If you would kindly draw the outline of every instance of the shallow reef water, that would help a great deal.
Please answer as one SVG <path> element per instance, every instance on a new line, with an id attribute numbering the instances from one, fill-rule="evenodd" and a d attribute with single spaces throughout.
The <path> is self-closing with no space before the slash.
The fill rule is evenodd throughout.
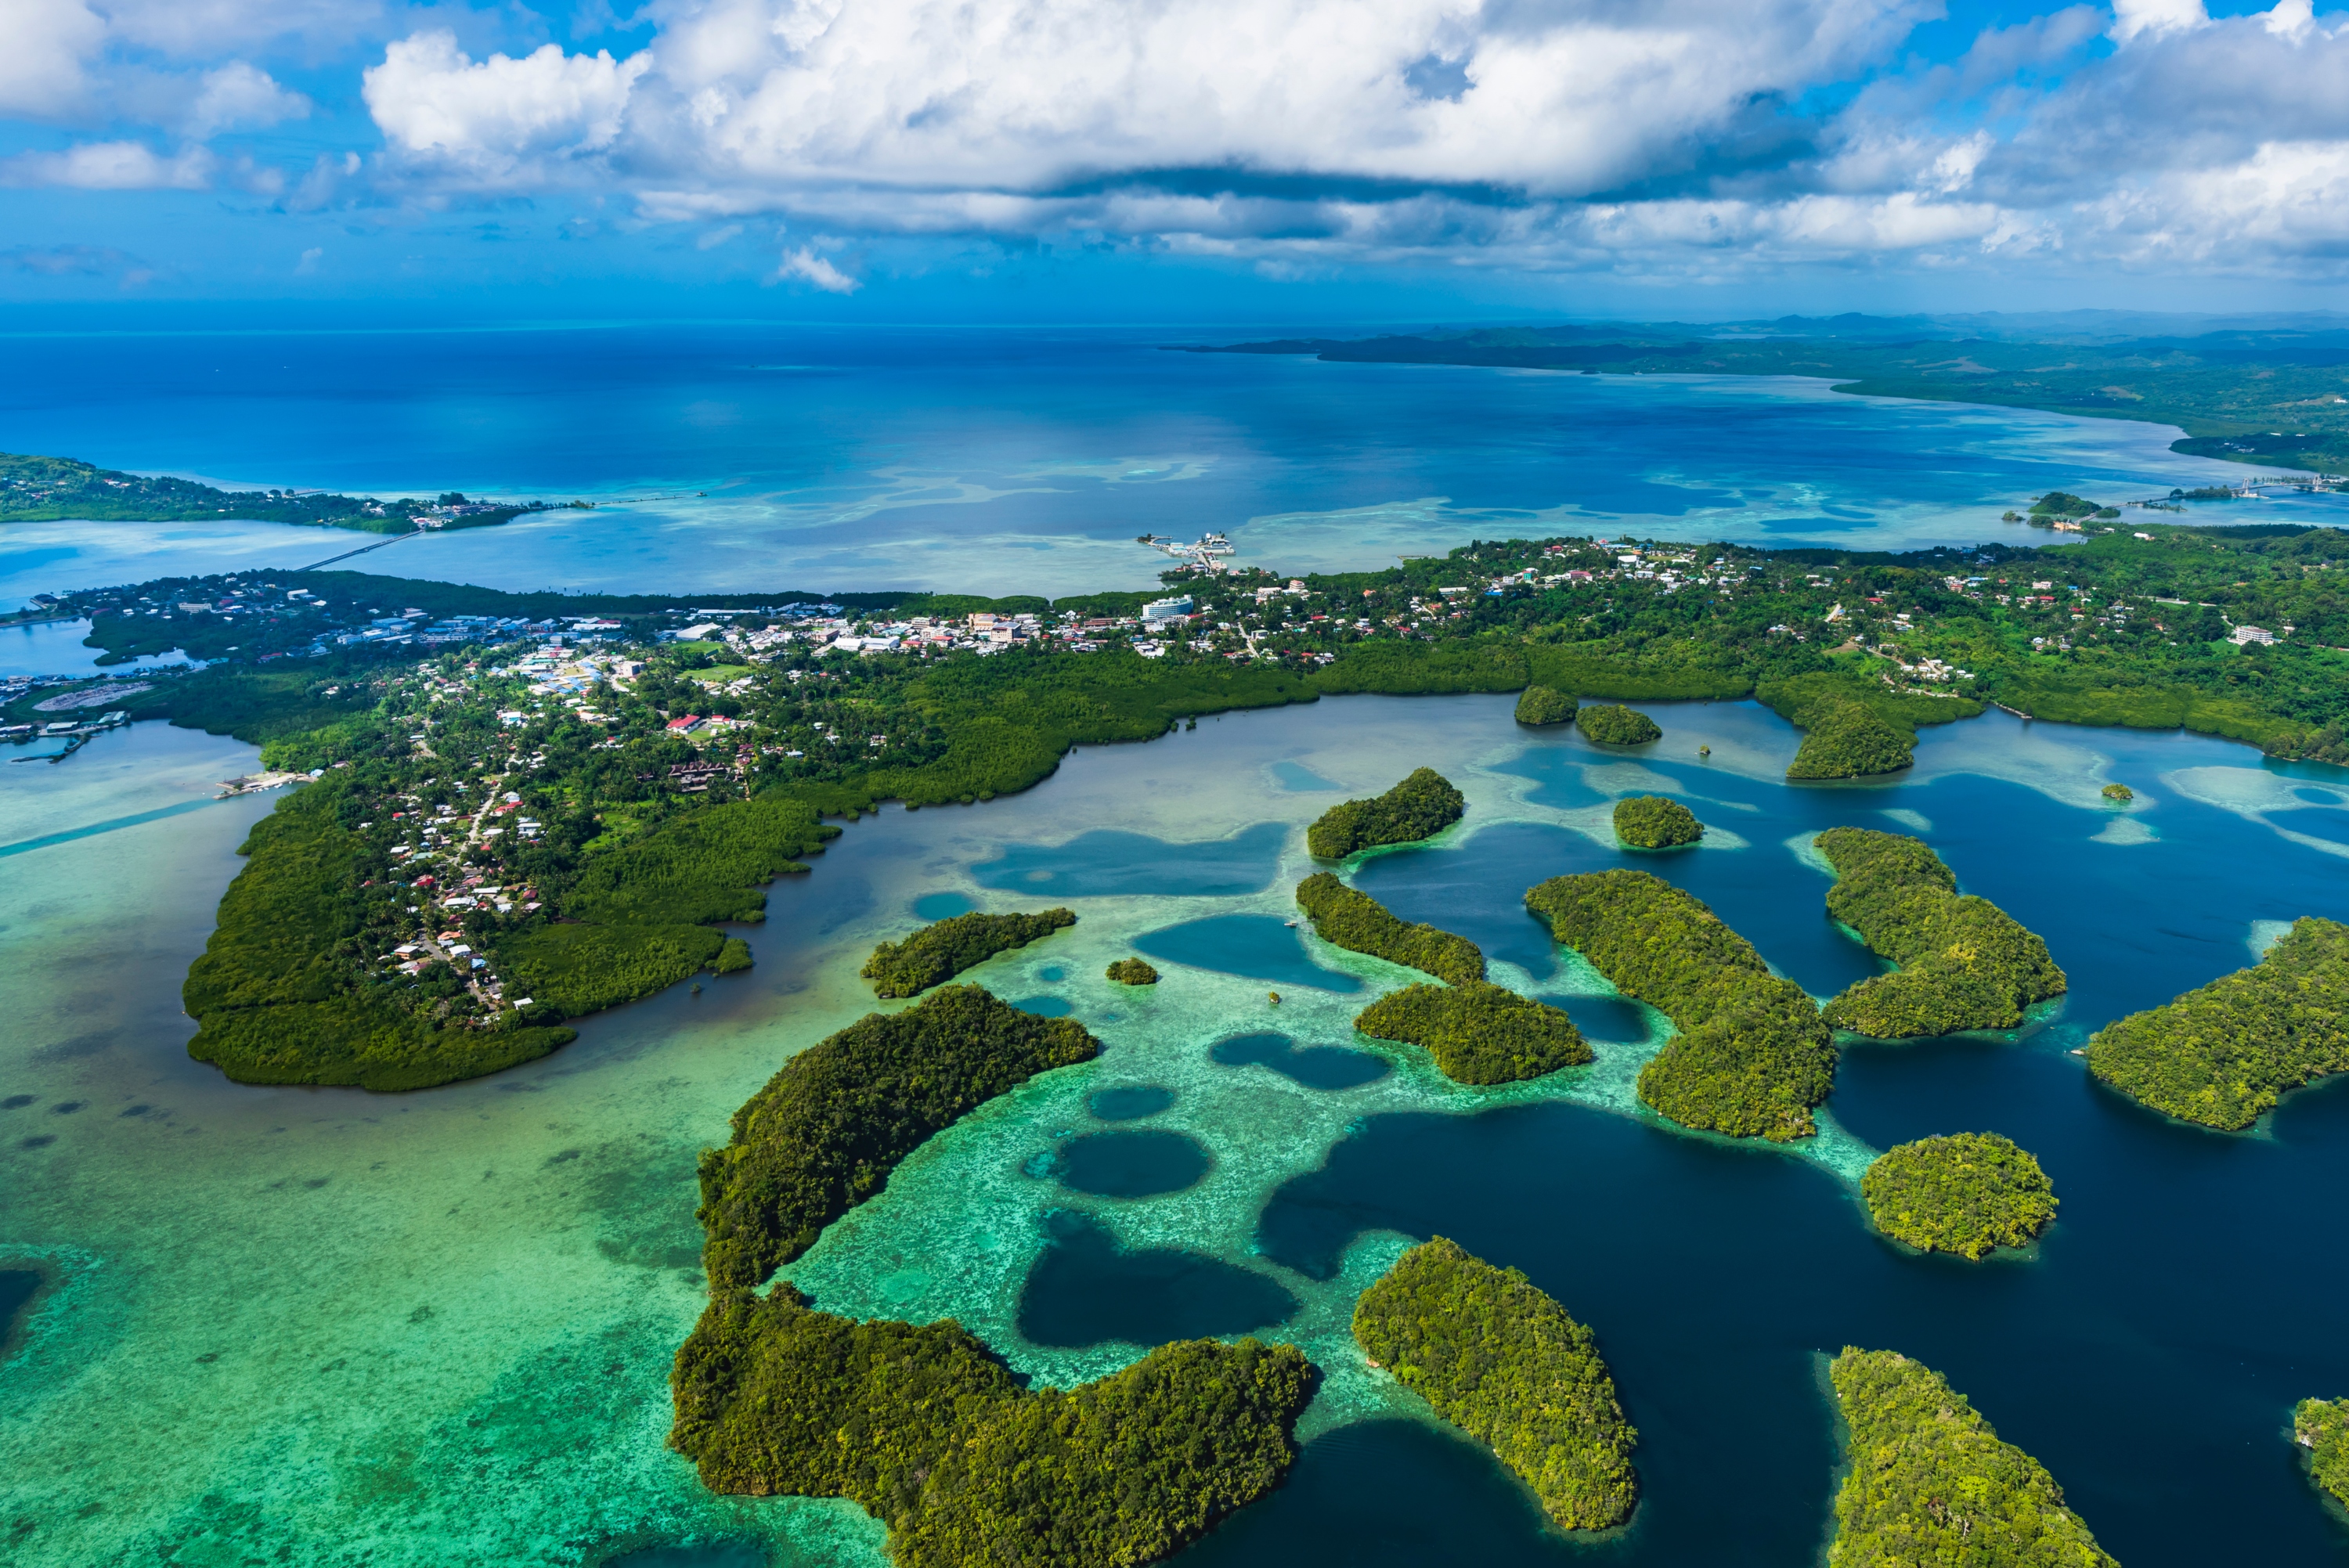
<path id="1" fill-rule="evenodd" d="M 1788 787 L 1795 732 L 1754 704 L 1648 704 L 1666 735 L 1634 759 L 1514 724 L 1506 697 L 1351 698 L 1210 720 L 1148 745 L 1082 749 L 1026 795 L 861 820 L 772 899 L 751 969 L 587 1021 L 573 1047 L 493 1078 L 409 1096 L 241 1088 L 186 1058 L 177 989 L 264 797 L 203 806 L 0 858 L 0 948 L 14 1013 L 0 1050 L 0 1266 L 47 1279 L 0 1372 L 0 1523 L 12 1565 L 160 1560 L 208 1568 L 295 1553 L 323 1566 L 880 1564 L 880 1527 L 836 1500 L 711 1498 L 666 1447 L 668 1360 L 700 1309 L 694 1155 L 786 1057 L 877 1006 L 856 972 L 873 944 L 947 913 L 1069 903 L 1080 922 L 966 976 L 1025 1006 L 1059 1002 L 1103 1040 L 1100 1059 L 1039 1078 L 930 1141 L 785 1273 L 825 1311 L 963 1322 L 1033 1382 L 1066 1384 L 1119 1369 L 1167 1334 L 1255 1332 L 1299 1344 L 1325 1370 L 1290 1483 L 1191 1550 L 1202 1563 L 1811 1563 L 1827 1532 L 1836 1442 L 1817 1360 L 1848 1342 L 1901 1349 L 1934 1366 L 2054 1472 L 2106 1545 L 2128 1564 L 2337 1562 L 2349 1536 L 2298 1475 L 2285 1432 L 2294 1399 L 2349 1388 L 2335 1307 L 2349 1282 L 2329 1220 L 2349 1171 L 2349 1091 L 2311 1089 L 2240 1138 L 2172 1125 L 2095 1086 L 2071 1052 L 2098 1025 L 2251 962 L 2260 935 L 2302 913 L 2349 914 L 2335 857 L 2298 841 L 2349 817 L 2339 770 L 2279 768 L 2223 741 L 1983 719 L 1925 730 L 1911 773 L 1859 786 Z M 1521 895 L 1544 876 L 1633 863 L 1696 892 L 1785 974 L 1822 997 L 1878 967 L 1824 912 L 1826 880 L 1800 846 L 1838 822 L 1922 831 L 1961 880 L 2045 935 L 2073 990 L 2023 1029 L 1914 1046 L 1850 1043 L 1817 1138 L 1780 1149 L 1686 1134 L 1639 1109 L 1632 1083 L 1669 1026 L 1549 944 Z M 1629 1527 L 1588 1543 L 1547 1534 L 1523 1489 L 1359 1357 L 1347 1329 L 1355 1297 L 1409 1243 L 1437 1232 L 1527 1274 L 1597 1332 L 1641 1437 L 1642 1505 Z M 1416 1051 L 1357 1037 L 1354 1013 L 1411 973 L 1321 944 L 1293 909 L 1305 825 L 1337 795 L 1296 788 L 1284 762 L 1354 796 L 1392 784 L 1401 757 L 1433 761 L 1468 795 L 1467 819 L 1430 846 L 1365 856 L 1347 874 L 1398 912 L 1477 940 L 1498 982 L 1564 1005 L 1594 1043 L 1594 1064 L 1504 1089 L 1452 1085 Z M 2041 1157 L 2064 1208 L 2030 1253 L 1975 1266 L 1904 1253 L 1870 1231 L 1854 1184 L 1878 1149 L 1960 1129 L 2003 1131 Z M 250 749 L 143 725 L 64 765 L 0 775 L 0 844 L 43 839 L 207 798 Z M 1130 1196 L 1077 1191 L 1054 1172 L 1069 1150 L 1143 1135 L 1198 1151 L 1188 1184 Z M 1683 799 L 1736 845 L 1637 860 L 1615 847 L 1605 816 L 1619 794 Z M 1138 950 L 1163 970 L 1156 986 L 1116 986 L 1104 967 Z M 134 1432 L 169 1429 L 132 1464 L 93 1464 Z M 2126 812 L 2100 800 L 2108 779 L 2137 791 Z"/>

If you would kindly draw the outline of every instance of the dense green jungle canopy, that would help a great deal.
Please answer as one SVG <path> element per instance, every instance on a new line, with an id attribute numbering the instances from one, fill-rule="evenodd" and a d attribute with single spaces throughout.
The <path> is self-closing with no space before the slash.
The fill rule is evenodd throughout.
<path id="1" fill-rule="evenodd" d="M 1632 847 L 1653 850 L 1677 847 L 1700 841 L 1704 830 L 1692 812 L 1684 806 L 1663 796 L 1640 796 L 1619 800 L 1612 810 L 1612 826 L 1619 840 Z"/>
<path id="2" fill-rule="evenodd" d="M 1818 834 L 1813 842 L 1837 872 L 1826 903 L 1832 917 L 1858 932 L 1873 952 L 1901 965 L 1897 972 L 1859 981 L 1829 1002 L 1823 1011 L 1830 1026 L 1880 1038 L 1902 1038 L 2015 1026 L 2027 1006 L 2063 994 L 2068 982 L 2040 938 L 1984 899 L 1956 893 L 1954 875 L 1921 840 L 1869 830 L 1838 827 Z"/>
<path id="3" fill-rule="evenodd" d="M 1826 1558 L 1831 1568 L 1911 1568 L 1918 1564 L 1979 1564 L 1982 1568 L 2118 1568 L 2064 1501 L 2061 1489 L 2038 1461 L 2007 1442 L 1938 1373 L 1895 1352 L 1845 1348 L 1829 1371 L 1847 1433 L 1848 1473 L 1835 1503 L 1836 1535 Z"/>
<path id="4" fill-rule="evenodd" d="M 1595 1057 L 1566 1012 L 1498 985 L 1472 979 L 1453 986 L 1414 984 L 1383 995 L 1355 1018 L 1355 1029 L 1371 1037 L 1399 1041 L 1426 1048 L 1441 1071 L 1456 1082 L 1485 1086 L 1528 1080 L 1568 1066 L 1586 1065 Z"/>
<path id="5" fill-rule="evenodd" d="M 1637 1441 L 1591 1332 L 1516 1269 L 1496 1268 L 1440 1235 L 1409 1251 L 1359 1298 L 1352 1319 L 1353 1336 L 1370 1360 L 1428 1399 L 1437 1413 L 1486 1446 L 1535 1491 L 1550 1519 L 1566 1530 L 1606 1529 L 1629 1519 L 1638 1498 L 1638 1480 L 1629 1458 Z"/>
<path id="6" fill-rule="evenodd" d="M 2051 1184 L 2035 1158 L 1999 1134 L 1961 1133 L 1932 1137 L 1895 1147 L 1873 1161 L 1862 1178 L 1862 1195 L 1878 1227 L 1890 1236 L 1921 1250 L 1947 1252 L 1976 1261 L 2001 1246 L 2023 1246 L 2054 1221 L 2057 1205 Z"/>
<path id="7" fill-rule="evenodd" d="M 1316 858 L 1339 860 L 1368 848 L 1417 841 L 1431 837 L 1459 820 L 1464 809 L 1464 799 L 1446 779 L 1431 769 L 1421 767 L 1381 797 L 1346 801 L 1324 813 L 1308 830 L 1308 846 Z"/>
<path id="8" fill-rule="evenodd" d="M 2349 1069 L 2349 925 L 2312 916 L 2302 918 L 2254 966 L 2220 978 L 2166 1005 L 2117 1020 L 2093 1036 L 2086 1047 L 2088 1066 L 2098 1078 L 2154 1109 L 2182 1119 L 2230 1130 L 2249 1128 L 2285 1093 L 2320 1078 Z"/>
<path id="9" fill-rule="evenodd" d="M 1030 914 L 971 913 L 931 923 L 900 942 L 878 944 L 861 971 L 861 976 L 872 982 L 876 996 L 885 999 L 913 996 L 1000 953 L 1020 947 L 1076 923 L 1076 914 L 1064 907 Z"/>
<path id="10" fill-rule="evenodd" d="M 1428 924 L 1402 922 L 1373 898 L 1344 884 L 1331 872 L 1319 872 L 1300 882 L 1295 892 L 1298 904 L 1309 916 L 1318 935 L 1336 945 L 1421 971 L 1458 985 L 1484 980 L 1486 967 L 1481 950 L 1466 939 Z"/>
<path id="11" fill-rule="evenodd" d="M 1637 1090 L 1641 1101 L 1681 1125 L 1736 1136 L 1786 1141 L 1816 1131 L 1810 1110 L 1831 1091 L 1837 1052 L 1814 1003 L 1792 982 L 1772 975 L 1757 952 L 1692 896 L 1646 872 L 1617 870 L 1554 878 L 1528 891 L 1526 906 L 1548 923 L 1557 941 L 1578 951 L 1623 994 L 1651 1004 L 1672 1020 L 1680 1032 L 1641 1069 Z"/>

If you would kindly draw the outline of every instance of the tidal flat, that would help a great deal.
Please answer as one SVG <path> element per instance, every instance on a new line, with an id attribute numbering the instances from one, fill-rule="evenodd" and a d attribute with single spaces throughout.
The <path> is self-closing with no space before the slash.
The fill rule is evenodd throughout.
<path id="1" fill-rule="evenodd" d="M 279 1552 L 318 1564 L 597 1564 L 692 1548 L 783 1564 L 883 1563 L 881 1528 L 842 1501 L 711 1498 L 667 1449 L 668 1359 L 701 1305 L 693 1158 L 785 1058 L 877 1006 L 856 972 L 873 945 L 942 912 L 1071 906 L 1079 924 L 965 975 L 1010 1001 L 1063 1006 L 1105 1042 L 1100 1060 L 1037 1078 L 934 1140 L 784 1273 L 826 1311 L 959 1320 L 1040 1383 L 1101 1376 L 1170 1334 L 1255 1332 L 1299 1344 L 1326 1371 L 1291 1483 L 1190 1550 L 1202 1563 L 1290 1564 L 1309 1542 L 1351 1563 L 1423 1562 L 1462 1507 L 1475 1511 L 1480 1561 L 1807 1563 L 1826 1536 L 1836 1453 L 1818 1358 L 1849 1343 L 1899 1349 L 1936 1367 L 2051 1472 L 2124 1563 L 2334 1563 L 2349 1537 L 2290 1463 L 2291 1406 L 2349 1387 L 2334 1304 L 2349 1287 L 2326 1197 L 2349 1179 L 2349 1093 L 2307 1089 L 2240 1137 L 2173 1125 L 2095 1085 L 2070 1052 L 2098 1025 L 2245 965 L 2264 923 L 2349 913 L 2332 843 L 2349 840 L 2340 770 L 2274 764 L 2223 741 L 1982 718 L 1926 731 L 1914 771 L 1880 783 L 1788 787 L 1796 732 L 1756 705 L 1642 704 L 1666 733 L 1634 759 L 1514 724 L 1504 697 L 1352 698 L 1210 719 L 1147 745 L 1082 749 L 1026 795 L 854 822 L 806 877 L 777 884 L 751 969 L 585 1021 L 575 1045 L 492 1078 L 408 1095 L 235 1086 L 187 1057 L 177 988 L 266 796 L 210 804 L 211 781 L 251 768 L 250 748 L 150 725 L 101 739 L 69 764 L 0 775 L 0 964 L 12 996 L 0 1057 L 0 1271 L 48 1277 L 0 1372 L 0 1536 L 27 1568 L 160 1559 L 207 1568 Z M 1692 891 L 1813 995 L 1831 995 L 1876 962 L 1825 916 L 1826 878 L 1795 847 L 1838 823 L 1923 832 L 1961 881 L 2045 936 L 2073 991 L 2018 1032 L 1847 1049 L 1819 1138 L 1784 1149 L 1688 1135 L 1639 1110 L 1630 1083 L 1665 1026 L 1547 943 L 1521 898 L 1542 877 L 1635 862 Z M 1596 1331 L 1637 1427 L 1643 1502 L 1625 1530 L 1569 1546 L 1494 1464 L 1361 1363 L 1346 1327 L 1355 1295 L 1408 1244 L 1435 1232 L 1527 1274 Z M 1350 874 L 1395 912 L 1478 941 L 1500 982 L 1565 1006 L 1595 1044 L 1597 1063 L 1501 1090 L 1451 1085 L 1416 1051 L 1360 1040 L 1351 1016 L 1409 973 L 1318 942 L 1291 903 L 1308 823 L 1334 799 L 1392 785 L 1402 758 L 1433 762 L 1468 796 L 1467 817 L 1428 847 L 1373 854 Z M 1951 1130 L 1999 1130 L 2040 1156 L 2064 1205 L 2032 1255 L 1977 1265 L 1905 1253 L 1870 1233 L 1854 1183 L 1878 1150 Z M 1632 861 L 1614 844 L 1607 810 L 1627 793 L 1669 793 L 1723 832 L 1693 852 Z M 1330 985 L 1289 986 L 1247 973 L 1265 944 L 1164 938 L 1234 922 L 1284 941 Z M 1071 1184 L 1064 1152 L 1079 1140 L 1150 1134 L 1138 1181 Z M 1153 951 L 1159 985 L 1115 986 L 1103 967 Z M 2138 797 L 2117 814 L 2098 794 L 2112 780 Z"/>

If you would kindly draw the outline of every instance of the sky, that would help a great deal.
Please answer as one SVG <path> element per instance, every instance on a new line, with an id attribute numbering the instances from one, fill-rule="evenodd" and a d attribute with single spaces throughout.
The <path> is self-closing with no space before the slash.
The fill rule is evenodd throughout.
<path id="1" fill-rule="evenodd" d="M 683 0 L 467 4 L 389 0 L 0 0 L 0 304 L 148 312 L 189 300 L 561 314 L 752 311 L 816 320 L 1353 320 L 1573 315 L 1696 320 L 1805 312 L 2020 309 L 2320 310 L 2349 308 L 2349 12 L 2178 0 L 2053 5 L 2010 0 Z"/>

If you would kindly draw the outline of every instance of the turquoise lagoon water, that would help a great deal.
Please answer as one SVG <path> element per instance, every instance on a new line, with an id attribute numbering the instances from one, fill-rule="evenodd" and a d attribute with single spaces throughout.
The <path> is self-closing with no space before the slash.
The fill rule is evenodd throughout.
<path id="1" fill-rule="evenodd" d="M 2117 500 L 2245 477 L 2241 467 L 2170 454 L 2167 426 L 1837 396 L 1817 380 L 1601 376 L 1166 353 L 1143 331 L 829 330 L 755 323 L 659 323 L 510 331 L 109 334 L 0 336 L 0 411 L 8 449 L 74 455 L 111 468 L 189 474 L 239 487 L 585 497 L 601 509 L 399 542 L 346 562 L 349 569 L 522 589 L 695 590 L 938 588 L 1005 593 L 1153 587 L 1165 559 L 1132 542 L 1137 534 L 1229 531 L 1246 560 L 1288 571 L 1368 568 L 1481 538 L 1623 531 L 1714 540 L 1889 548 L 2048 536 L 1993 521 L 2008 506 L 2054 488 Z M 337 531 L 223 524 L 11 524 L 0 539 L 0 606 L 49 591 L 191 573 L 306 565 L 370 540 Z M 2339 521 L 2338 497 L 2216 504 L 2196 514 L 2232 521 Z"/>
<path id="2" fill-rule="evenodd" d="M 2103 1021 L 2241 965 L 2292 916 L 2344 913 L 2349 777 L 2197 737 L 2070 729 L 1993 716 L 1926 733 L 1914 773 L 1884 784 L 1793 789 L 1779 781 L 1796 736 L 1753 705 L 1652 705 L 1666 738 L 1630 757 L 1513 725 L 1508 698 L 1351 698 L 1216 719 L 1148 745 L 1085 749 L 1026 795 L 853 823 L 805 878 L 777 888 L 754 969 L 588 1021 L 574 1047 L 492 1079 L 409 1096 L 239 1088 L 186 1058 L 176 987 L 264 797 L 156 816 L 252 764 L 248 748 L 146 725 L 100 740 L 69 765 L 0 771 L 0 842 L 47 844 L 0 859 L 0 953 L 13 1004 L 0 1057 L 0 1272 L 45 1278 L 0 1377 L 0 1510 L 10 1563 L 355 1564 L 879 1563 L 878 1528 L 839 1501 L 710 1498 L 665 1447 L 667 1358 L 699 1309 L 693 1159 L 782 1059 L 872 1008 L 855 968 L 924 910 L 1033 906 L 989 868 L 1049 869 L 1080 923 L 971 974 L 1007 999 L 1056 998 L 1103 1038 L 1102 1059 L 1036 1080 L 935 1140 L 787 1273 L 829 1311 L 962 1321 L 1039 1381 L 1099 1377 L 1174 1334 L 1259 1332 L 1299 1342 L 1326 1370 L 1292 1482 L 1191 1551 L 1203 1563 L 1809 1563 L 1826 1538 L 1836 1453 L 1820 1358 L 1852 1342 L 1923 1357 L 2048 1467 L 2126 1563 L 2333 1563 L 2349 1533 L 2299 1474 L 2286 1429 L 2298 1397 L 2349 1391 L 2336 1198 L 2349 1181 L 2349 1097 L 2336 1085 L 2297 1095 L 2251 1135 L 2175 1127 L 2094 1086 L 2069 1050 Z M 1826 920 L 1808 834 L 1838 821 L 1924 832 L 1961 877 L 2047 936 L 2073 992 L 2019 1036 L 1848 1050 L 1819 1138 L 1794 1150 L 1729 1146 L 1640 1115 L 1630 1089 L 1661 1026 L 1545 941 L 1517 901 L 1540 876 L 1633 862 L 1699 892 L 1793 978 L 1823 994 L 1873 967 Z M 1360 1360 L 1346 1332 L 1354 1297 L 1405 1245 L 1436 1233 L 1525 1271 L 1596 1329 L 1640 1432 L 1643 1503 L 1629 1528 L 1592 1543 L 1547 1535 L 1521 1489 Z M 1468 818 L 1432 847 L 1372 858 L 1353 875 L 1400 911 L 1475 937 L 1503 983 L 1563 1001 L 1591 1034 L 1599 1060 L 1530 1086 L 1471 1090 L 1349 1027 L 1368 997 L 1410 976 L 1287 927 L 1304 826 L 1330 797 L 1286 788 L 1278 760 L 1358 794 L 1392 783 L 1397 755 L 1436 762 L 1468 795 Z M 2041 1156 L 2064 1203 L 2059 1223 L 2026 1254 L 1973 1266 L 1909 1254 L 1868 1230 L 1853 1183 L 1875 1150 L 1930 1132 L 2002 1130 Z M 1713 828 L 1702 848 L 1634 859 L 1607 831 L 1611 799 L 1661 789 Z M 1269 836 L 1272 873 L 1239 892 L 1193 873 Z M 1281 944 L 1345 991 L 1285 984 L 1274 1007 L 1255 960 Z M 1161 984 L 1130 990 L 1100 978 L 1110 959 L 1155 947 Z M 1071 1183 L 1070 1152 L 1134 1136 L 1111 1177 Z M 1146 806 L 1164 879 L 1124 840 Z M 2107 779 L 2138 792 L 2126 810 L 2098 798 Z"/>

